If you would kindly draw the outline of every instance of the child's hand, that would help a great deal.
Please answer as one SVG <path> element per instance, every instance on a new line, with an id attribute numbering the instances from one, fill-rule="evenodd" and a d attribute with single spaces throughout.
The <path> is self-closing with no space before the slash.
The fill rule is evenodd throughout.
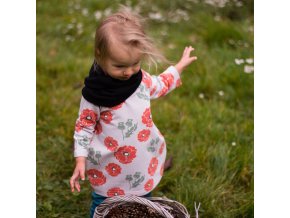
<path id="1" fill-rule="evenodd" d="M 193 46 L 188 46 L 190 47 L 185 47 L 182 57 L 179 62 L 175 65 L 175 67 L 180 74 L 188 65 L 189 65 L 198 58 L 195 56 L 190 57 L 190 53 L 195 49 L 191 47 Z"/>
<path id="2" fill-rule="evenodd" d="M 79 180 L 81 177 L 81 180 L 85 180 L 85 163 L 86 157 L 77 157 L 76 160 L 76 166 L 73 174 L 70 180 L 70 183 L 71 191 L 74 192 L 74 188 L 76 188 L 79 193 L 80 191 L 80 187 Z"/>

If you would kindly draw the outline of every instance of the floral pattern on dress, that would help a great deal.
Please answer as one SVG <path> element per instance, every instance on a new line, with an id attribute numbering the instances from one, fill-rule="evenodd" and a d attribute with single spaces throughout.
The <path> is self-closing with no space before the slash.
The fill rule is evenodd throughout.
<path id="1" fill-rule="evenodd" d="M 124 102 L 120 103 L 120 104 L 110 108 L 113 110 L 117 110 L 121 108 L 123 106 Z"/>
<path id="2" fill-rule="evenodd" d="M 156 92 L 157 88 L 157 86 L 154 86 L 150 92 L 150 96 L 151 96 Z"/>
<path id="3" fill-rule="evenodd" d="M 137 128 L 137 123 L 133 123 L 133 119 L 129 119 L 125 122 L 120 122 L 119 121 L 118 126 L 117 128 L 122 131 L 123 141 L 125 138 L 129 138 L 134 132 Z M 127 132 L 124 132 L 125 131 Z"/>
<path id="4" fill-rule="evenodd" d="M 113 176 L 113 177 L 117 176 L 121 173 L 122 169 L 118 164 L 113 163 L 109 163 L 105 168 L 109 175 Z"/>
<path id="5" fill-rule="evenodd" d="M 174 76 L 170 73 L 162 73 L 164 74 L 160 74 L 161 79 L 165 85 L 166 88 L 167 86 L 167 89 L 171 89 L 170 88 L 174 83 Z"/>
<path id="6" fill-rule="evenodd" d="M 90 147 L 88 151 L 88 155 L 87 159 L 92 163 L 96 165 L 99 165 L 100 164 L 100 160 L 102 156 L 100 151 L 96 151 L 92 148 Z"/>
<path id="7" fill-rule="evenodd" d="M 153 176 L 155 173 L 158 166 L 158 159 L 155 157 L 153 157 L 150 162 L 149 166 L 148 167 L 148 172 L 150 176 Z"/>
<path id="8" fill-rule="evenodd" d="M 137 97 L 140 97 L 138 98 L 143 99 L 149 101 L 150 99 L 147 93 L 147 91 L 145 87 L 144 85 L 143 87 L 142 83 L 139 87 L 140 92 L 138 92 L 136 93 Z"/>
<path id="9" fill-rule="evenodd" d="M 114 188 L 109 189 L 107 192 L 108 197 L 118 196 L 123 195 L 125 195 L 125 191 L 122 189 L 118 187 L 114 187 Z"/>
<path id="10" fill-rule="evenodd" d="M 138 186 L 144 181 L 145 177 L 143 174 L 141 177 L 141 172 L 135 172 L 134 175 L 129 174 L 129 175 L 126 176 L 126 180 L 129 182 L 130 188 L 130 189 L 134 188 Z"/>
<path id="11" fill-rule="evenodd" d="M 146 191 L 151 191 L 154 185 L 154 182 L 152 178 L 150 179 L 145 183 L 144 188 Z"/>
<path id="12" fill-rule="evenodd" d="M 158 153 L 159 151 L 160 156 L 162 154 L 165 146 L 165 143 L 163 142 L 160 147 Z"/>
<path id="13" fill-rule="evenodd" d="M 146 108 L 144 112 L 143 111 L 142 119 L 142 123 L 146 125 L 148 127 L 152 127 L 153 125 L 152 117 L 150 108 Z"/>
<path id="14" fill-rule="evenodd" d="M 80 132 L 85 126 L 79 121 L 78 120 L 75 126 L 75 130 L 76 132 Z"/>
<path id="15" fill-rule="evenodd" d="M 119 147 L 117 151 L 114 154 L 114 155 L 119 162 L 125 164 L 131 163 L 132 162 L 135 157 L 136 159 L 136 151 L 137 151 L 135 147 L 133 146 L 121 146 L 123 147 Z"/>
<path id="16" fill-rule="evenodd" d="M 150 141 L 150 146 L 147 147 L 147 151 L 149 152 L 156 153 L 157 151 L 156 147 L 158 144 L 160 140 L 160 138 L 158 137 L 154 139 L 152 138 Z"/>
<path id="17" fill-rule="evenodd" d="M 118 147 L 119 146 L 117 140 L 116 140 L 112 137 L 109 136 L 104 139 L 104 143 L 108 150 L 113 151 L 115 151 Z"/>
<path id="18" fill-rule="evenodd" d="M 100 123 L 101 122 L 97 122 L 94 129 L 94 133 L 98 135 L 102 133 L 102 127 Z"/>
<path id="19" fill-rule="evenodd" d="M 113 117 L 112 113 L 109 111 L 103 111 L 102 113 L 101 111 L 100 117 L 103 122 L 107 124 L 110 124 L 111 120 L 112 122 Z"/>
<path id="20" fill-rule="evenodd" d="M 80 121 L 83 126 L 87 127 L 91 126 L 95 124 L 98 117 L 98 115 L 92 110 L 88 109 L 84 109 L 81 114 L 80 117 Z"/>
<path id="21" fill-rule="evenodd" d="M 145 129 L 141 130 L 138 134 L 138 141 L 143 142 L 147 141 L 150 135 L 150 130 L 148 129 Z"/>
<path id="22" fill-rule="evenodd" d="M 90 183 L 94 186 L 98 186 L 102 185 L 106 183 L 106 178 L 101 171 L 99 171 L 95 169 L 91 169 L 87 171 L 87 173 Z"/>

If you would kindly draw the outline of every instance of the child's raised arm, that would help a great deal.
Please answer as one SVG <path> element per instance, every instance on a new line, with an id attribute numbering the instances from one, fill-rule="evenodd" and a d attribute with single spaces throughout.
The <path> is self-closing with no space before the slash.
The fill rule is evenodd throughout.
<path id="1" fill-rule="evenodd" d="M 148 73 L 144 71 L 143 72 L 143 78 L 147 87 L 150 91 L 150 97 L 151 99 L 155 99 L 168 94 L 170 92 L 181 85 L 181 82 L 180 75 L 184 69 L 194 61 L 198 58 L 195 56 L 190 57 L 190 53 L 195 49 L 190 46 L 185 48 L 182 56 L 180 60 L 175 66 L 171 66 L 158 76 L 152 76 Z"/>

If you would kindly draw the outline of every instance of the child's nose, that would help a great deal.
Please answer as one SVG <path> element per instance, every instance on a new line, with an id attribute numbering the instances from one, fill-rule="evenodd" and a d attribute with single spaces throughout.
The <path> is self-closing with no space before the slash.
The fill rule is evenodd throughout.
<path id="1" fill-rule="evenodd" d="M 134 69 L 133 68 L 129 68 L 124 71 L 124 76 L 132 76 L 134 73 Z"/>

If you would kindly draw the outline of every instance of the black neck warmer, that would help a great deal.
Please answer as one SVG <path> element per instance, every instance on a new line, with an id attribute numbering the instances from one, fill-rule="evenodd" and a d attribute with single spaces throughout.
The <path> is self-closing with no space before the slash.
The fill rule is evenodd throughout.
<path id="1" fill-rule="evenodd" d="M 122 81 L 122 80 L 115 79 L 106 74 L 96 62 L 94 62 L 90 70 L 88 78 L 86 77 L 84 82 L 85 86 L 82 90 L 82 94 L 85 99 L 90 102 L 98 106 L 113 107 L 123 102 L 134 93 L 139 86 L 142 80 L 142 73 L 141 68 L 138 73 L 133 75 L 127 80 Z"/>

